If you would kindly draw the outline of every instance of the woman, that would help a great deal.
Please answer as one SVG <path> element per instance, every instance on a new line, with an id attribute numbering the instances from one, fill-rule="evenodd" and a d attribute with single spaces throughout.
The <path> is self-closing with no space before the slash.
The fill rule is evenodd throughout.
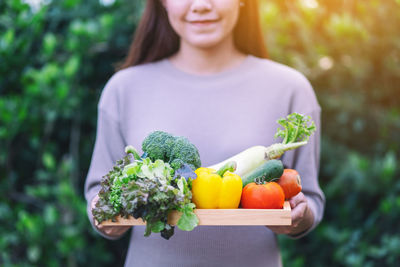
<path id="1" fill-rule="evenodd" d="M 277 127 L 276 120 L 296 111 L 311 116 L 319 129 L 320 108 L 309 82 L 298 72 L 288 67 L 267 59 L 257 14 L 257 0 L 147 0 L 145 11 L 138 28 L 128 56 L 120 71 L 111 78 L 103 91 L 98 108 L 98 126 L 95 147 L 85 187 L 89 218 L 93 221 L 90 210 L 97 201 L 100 179 L 111 167 L 115 161 L 123 156 L 125 146 L 129 144 L 139 148 L 146 135 L 155 130 L 161 130 L 186 137 L 198 147 L 204 167 L 219 162 L 253 145 L 269 145 L 274 142 L 274 134 Z M 174 237 L 167 241 L 156 235 L 143 237 L 144 227 L 133 227 L 125 266 L 281 266 L 281 261 L 275 234 L 286 234 L 296 239 L 310 232 L 321 221 L 325 199 L 318 183 L 317 175 L 319 164 L 319 131 L 310 138 L 308 146 L 284 154 L 282 160 L 287 167 L 297 169 L 302 176 L 303 192 L 290 200 L 293 224 L 289 227 L 238 226 L 230 227 L 196 227 L 191 233 L 176 229 Z M 107 227 L 95 225 L 95 229 L 106 238 L 117 239 L 131 227 Z"/>

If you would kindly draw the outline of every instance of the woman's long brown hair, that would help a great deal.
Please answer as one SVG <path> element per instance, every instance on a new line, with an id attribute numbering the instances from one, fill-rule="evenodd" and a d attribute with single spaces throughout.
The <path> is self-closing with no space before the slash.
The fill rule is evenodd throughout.
<path id="1" fill-rule="evenodd" d="M 144 12 L 137 28 L 127 56 L 123 63 L 119 66 L 118 70 L 133 66 L 159 60 L 170 56 L 176 53 L 179 49 L 179 37 L 169 24 L 167 13 L 160 0 L 147 0 Z M 267 50 L 264 41 L 259 18 L 258 0 L 242 0 L 246 4 L 241 8 L 239 18 L 234 30 L 234 41 L 236 46 L 242 53 L 249 54 L 262 58 L 268 58 Z"/>

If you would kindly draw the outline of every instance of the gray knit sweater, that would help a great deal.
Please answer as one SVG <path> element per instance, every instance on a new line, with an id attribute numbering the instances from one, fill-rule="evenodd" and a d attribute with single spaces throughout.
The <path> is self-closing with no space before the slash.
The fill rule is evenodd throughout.
<path id="1" fill-rule="evenodd" d="M 325 200 L 318 183 L 320 132 L 320 108 L 312 88 L 306 78 L 296 70 L 270 60 L 262 59 L 249 55 L 241 64 L 235 68 L 211 75 L 197 75 L 186 73 L 174 67 L 168 59 L 129 68 L 115 74 L 108 82 L 102 93 L 98 108 L 97 135 L 91 163 L 85 186 L 85 195 L 88 202 L 89 221 L 93 221 L 89 206 L 91 201 L 100 189 L 100 179 L 124 153 L 124 147 L 129 144 L 139 149 L 145 136 L 156 129 L 179 135 L 186 136 L 199 150 L 203 166 L 214 164 L 254 145 L 269 145 L 280 140 L 273 139 L 278 126 L 276 120 L 293 112 L 298 112 L 311 116 L 316 123 L 318 130 L 310 139 L 309 144 L 294 151 L 286 152 L 282 159 L 286 167 L 297 169 L 302 178 L 303 191 L 316 220 L 307 232 L 293 238 L 301 237 L 315 228 L 322 218 Z M 282 266 L 276 235 L 264 226 L 199 226 L 189 233 L 176 229 L 170 240 L 165 240 L 158 234 L 153 234 L 149 237 L 144 237 L 144 227 L 136 226 L 132 228 L 129 248 L 125 266 L 200 266 Z"/>

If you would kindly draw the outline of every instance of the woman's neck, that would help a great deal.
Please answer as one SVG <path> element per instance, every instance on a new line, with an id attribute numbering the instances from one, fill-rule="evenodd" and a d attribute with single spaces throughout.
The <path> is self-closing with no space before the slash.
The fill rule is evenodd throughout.
<path id="1" fill-rule="evenodd" d="M 246 55 L 237 50 L 234 45 L 232 38 L 220 44 L 211 48 L 203 48 L 195 47 L 184 42 L 181 42 L 179 51 L 169 58 L 170 62 L 177 67 L 177 68 L 189 73 L 203 75 L 216 73 L 233 68 L 241 64 L 246 57 Z"/>

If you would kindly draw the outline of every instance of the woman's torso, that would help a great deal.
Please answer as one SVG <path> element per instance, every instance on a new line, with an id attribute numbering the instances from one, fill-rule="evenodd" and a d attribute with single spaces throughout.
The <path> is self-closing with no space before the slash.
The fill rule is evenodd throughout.
<path id="1" fill-rule="evenodd" d="M 203 166 L 207 166 L 223 160 L 253 145 L 268 145 L 276 141 L 274 135 L 278 126 L 276 120 L 297 109 L 296 82 L 302 83 L 302 77 L 295 71 L 277 63 L 249 56 L 238 68 L 206 77 L 184 73 L 175 68 L 166 60 L 124 70 L 115 76 L 115 92 L 105 92 L 105 94 L 116 94 L 118 105 L 118 119 L 122 135 L 126 143 L 139 148 L 146 135 L 155 130 L 160 130 L 187 137 L 199 150 Z M 125 266 L 281 266 L 280 256 L 275 235 L 265 226 L 253 227 L 240 226 L 234 227 L 215 227 L 199 226 L 191 232 L 184 232 L 177 229 L 169 241 L 165 240 L 157 234 L 153 234 L 149 237 L 144 237 L 144 227 L 133 227 L 130 245 Z M 303 111 L 318 105 L 315 100 L 305 98 L 310 103 L 304 103 Z M 100 104 L 106 109 L 106 100 Z"/>

